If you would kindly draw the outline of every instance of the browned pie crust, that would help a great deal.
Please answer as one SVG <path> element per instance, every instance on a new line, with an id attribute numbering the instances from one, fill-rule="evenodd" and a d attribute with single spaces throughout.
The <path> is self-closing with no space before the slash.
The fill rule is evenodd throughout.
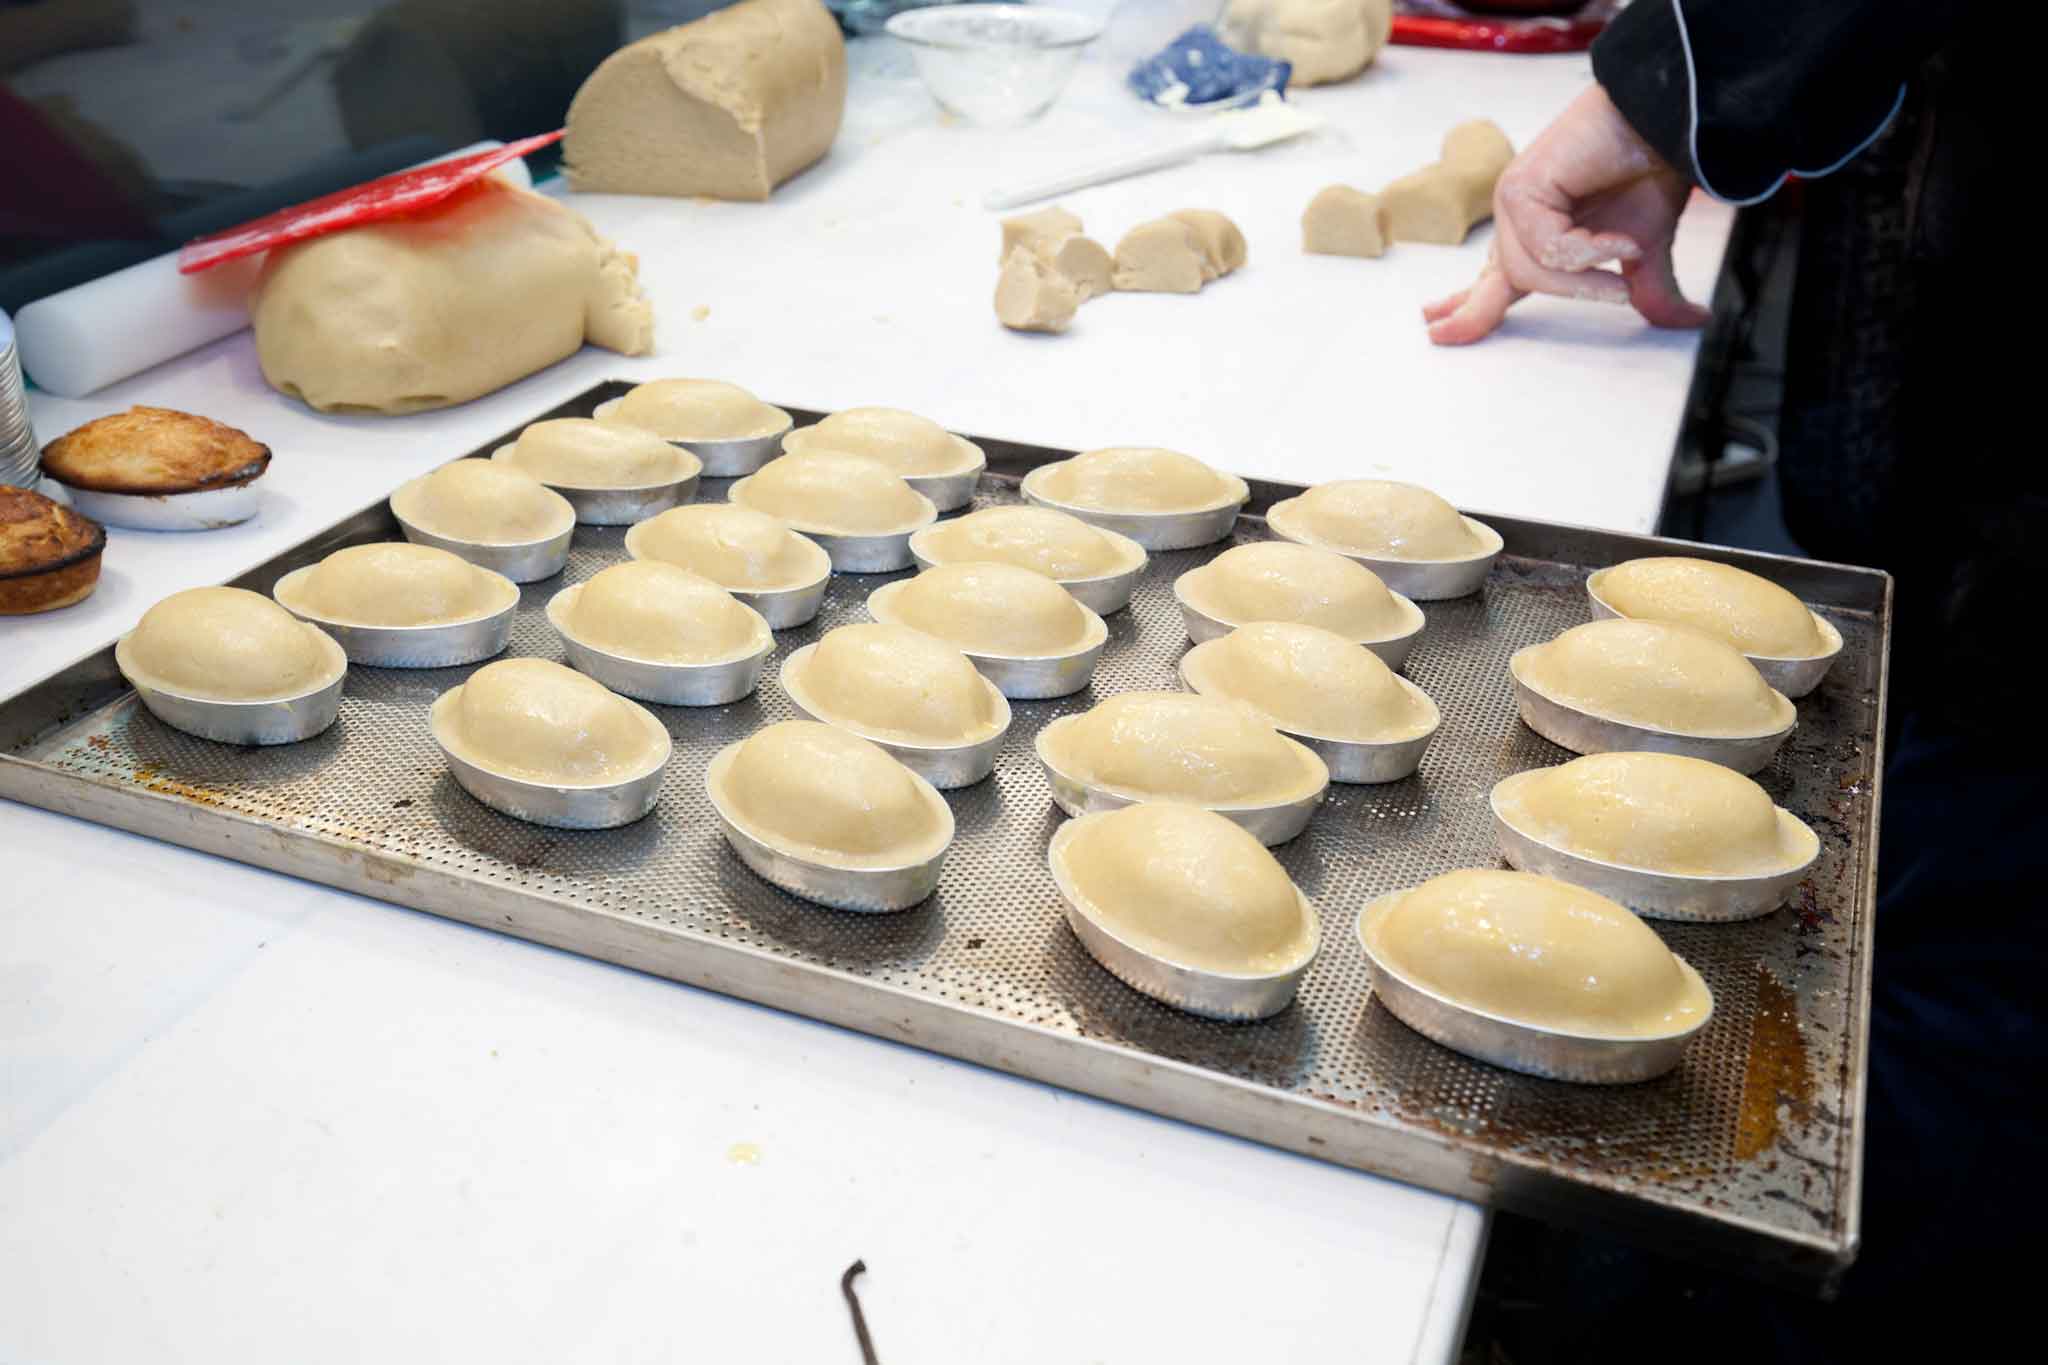
<path id="1" fill-rule="evenodd" d="M 42 495 L 12 486 L 0 486 L 0 615 L 21 615 L 70 605 L 91 594 L 98 580 L 106 537 L 104 528 Z"/>
<path id="2" fill-rule="evenodd" d="M 68 486 L 97 492 L 156 496 L 225 488 L 249 483 L 264 473 L 271 458 L 271 450 L 239 430 L 210 419 L 170 409 L 136 406 L 124 412 L 96 419 L 46 444 L 40 463 L 45 474 Z"/>

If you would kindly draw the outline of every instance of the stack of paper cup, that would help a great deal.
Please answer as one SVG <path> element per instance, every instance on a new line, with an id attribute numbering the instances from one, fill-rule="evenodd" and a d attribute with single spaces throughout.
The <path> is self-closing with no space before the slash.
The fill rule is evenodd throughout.
<path id="1" fill-rule="evenodd" d="M 4 311 L 0 311 L 0 484 L 33 489 L 38 482 L 39 446 L 29 421 L 23 377 L 17 354 L 13 323 Z"/>

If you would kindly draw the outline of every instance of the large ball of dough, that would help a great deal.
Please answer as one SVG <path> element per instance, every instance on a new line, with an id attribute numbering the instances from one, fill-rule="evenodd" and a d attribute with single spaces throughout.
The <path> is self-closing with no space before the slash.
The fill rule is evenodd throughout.
<path id="1" fill-rule="evenodd" d="M 1517 678 L 1549 700 L 1605 719 L 1687 735 L 1732 738 L 1771 735 L 1793 724 L 1796 710 L 1787 698 L 1770 688 L 1752 664 L 1730 645 L 1691 628 L 1655 622 L 1608 619 L 1574 627 L 1549 642 L 1519 651 L 1510 663 Z"/>
<path id="2" fill-rule="evenodd" d="M 714 763 L 712 779 L 730 814 L 745 832 L 768 844 L 798 851 L 816 861 L 873 866 L 921 862 L 938 853 L 952 837 L 952 819 L 943 798 L 877 745 L 843 730 L 813 722 L 789 721 L 763 728 L 734 748 L 725 764 Z"/>
<path id="3" fill-rule="evenodd" d="M 1291 86 L 1303 87 L 1349 79 L 1371 63 L 1386 43 L 1391 33 L 1392 0 L 1229 0 L 1220 26 L 1228 45 L 1292 63 Z"/>
<path id="4" fill-rule="evenodd" d="M 1654 557 L 1628 561 L 1595 574 L 1590 585 L 1595 594 L 1621 616 L 1687 625 L 1719 638 L 1745 654 L 1773 658 L 1810 658 L 1828 651 L 1814 613 L 1790 592 L 1765 578 L 1731 566 L 1688 557 Z"/>
<path id="5" fill-rule="evenodd" d="M 788 413 L 764 402 L 739 385 L 714 380 L 680 378 L 651 381 L 634 387 L 600 420 L 646 430 L 668 441 L 708 441 L 759 438 L 785 430 L 791 421 Z"/>
<path id="6" fill-rule="evenodd" d="M 832 414 L 813 426 L 791 432 L 782 442 L 785 452 L 828 450 L 865 456 L 877 460 L 904 477 L 959 473 L 983 463 L 980 449 L 923 416 L 899 409 L 871 406 L 851 408 Z"/>
<path id="7" fill-rule="evenodd" d="M 574 594 L 562 616 L 564 629 L 579 642 L 608 653 L 665 664 L 705 664 L 743 658 L 764 648 L 772 637 L 763 619 L 714 582 L 674 565 L 651 560 L 637 560 L 610 566 L 568 593 Z"/>
<path id="8" fill-rule="evenodd" d="M 131 678 L 179 696 L 229 702 L 259 701 L 297 697 L 330 684 L 347 666 L 338 646 L 318 628 L 300 621 L 267 597 L 238 588 L 206 587 L 177 592 L 153 605 L 122 643 L 120 663 Z"/>
<path id="9" fill-rule="evenodd" d="M 1593 892 L 1527 873 L 1491 870 L 1465 870 L 1445 874 L 1403 893 L 1368 926 L 1367 939 L 1376 956 L 1410 982 L 1475 1009 L 1539 1027 L 1600 1037 L 1651 1037 L 1683 1032 L 1706 1017 L 1713 1003 L 1705 985 L 1635 914 Z"/>
<path id="10" fill-rule="evenodd" d="M 769 462 L 756 473 L 734 485 L 729 494 L 733 501 L 779 518 L 798 530 L 831 535 L 880 535 L 907 531 L 936 520 L 936 507 L 884 464 L 863 456 L 827 451 L 814 451 L 785 455 Z"/>
<path id="11" fill-rule="evenodd" d="M 1322 484 L 1275 505 L 1268 516 L 1274 530 L 1288 539 L 1370 558 L 1408 561 L 1438 561 L 1468 559 L 1491 552 L 1495 546 L 1442 497 L 1417 485 L 1386 480 L 1356 479 Z"/>
<path id="12" fill-rule="evenodd" d="M 1276 728 L 1327 739 L 1384 743 L 1413 738 L 1437 727 L 1439 711 L 1420 690 L 1396 676 L 1379 657 L 1363 647 L 1321 628 L 1286 622 L 1260 622 L 1239 627 L 1226 636 L 1197 646 L 1182 662 L 1189 683 L 1204 695 L 1241 703 L 1264 715 Z"/>
<path id="13" fill-rule="evenodd" d="M 741 505 L 729 504 L 692 504 L 672 509 L 633 527 L 627 534 L 627 549 L 633 556 L 675 564 L 731 590 L 763 591 L 792 588 L 817 581 L 829 572 L 829 559 L 821 548 L 790 530 L 781 520 Z"/>
<path id="14" fill-rule="evenodd" d="M 435 735 L 457 755 L 485 770 L 526 781 L 571 786 L 608 785 L 642 775 L 665 760 L 670 750 L 665 729 L 652 714 L 580 673 L 548 660 L 521 657 L 489 663 L 434 704 Z"/>
<path id="15" fill-rule="evenodd" d="M 889 588 L 883 601 L 874 604 L 880 617 L 944 639 L 967 653 L 1006 657 L 1047 657 L 1079 652 L 1101 637 L 1101 623 L 1053 580 L 1033 571 L 999 563 L 943 564 Z"/>
<path id="16" fill-rule="evenodd" d="M 1096 921 L 1126 943 L 1156 957 L 1199 970 L 1251 975 L 1279 972 L 1299 966 L 1315 949 L 1314 918 L 1287 874 L 1255 837 L 1222 816 L 1191 806 L 1157 802 L 1079 818 L 1061 841 L 1058 858 L 1066 880 Z"/>
<path id="17" fill-rule="evenodd" d="M 515 443 L 496 452 L 495 458 L 547 484 L 573 488 L 641 488 L 680 481 L 702 471 L 698 458 L 646 430 L 583 418 L 563 418 L 533 423 L 524 429 Z"/>
<path id="18" fill-rule="evenodd" d="M 1232 626 L 1261 621 L 1288 621 L 1321 627 L 1352 641 L 1379 641 L 1404 635 L 1419 626 L 1419 611 L 1394 596 L 1375 573 L 1335 552 L 1289 542 L 1267 541 L 1233 547 L 1210 562 L 1183 575 L 1176 583 L 1176 594 L 1203 614 Z"/>
<path id="19" fill-rule="evenodd" d="M 871 737 L 907 744 L 953 746 L 983 741 L 1003 725 L 1008 713 L 998 694 L 958 649 L 938 638 L 906 626 L 864 622 L 829 631 L 811 651 L 799 678 L 790 680 L 801 689 L 803 705 L 828 722 L 846 724 Z"/>
<path id="20" fill-rule="evenodd" d="M 1126 538 L 1109 534 L 1067 513 L 1044 507 L 1013 505 L 985 508 L 939 524 L 920 534 L 913 548 L 932 563 L 995 562 L 1027 569 L 1062 582 L 1102 577 L 1130 569 L 1145 560 L 1144 550 Z"/>
<path id="21" fill-rule="evenodd" d="M 1230 702 L 1179 692 L 1132 692 L 1110 697 L 1080 716 L 1056 722 L 1043 733 L 1042 751 L 1058 770 L 1093 787 L 1105 788 L 1132 800 L 1178 801 L 1212 807 L 1246 807 L 1282 804 L 1304 798 L 1327 784 L 1327 768 L 1312 752 L 1278 734 L 1251 710 Z"/>
<path id="22" fill-rule="evenodd" d="M 574 510 L 567 500 L 522 471 L 495 461 L 463 458 L 402 485 L 391 496 L 392 511 L 407 522 L 430 534 L 458 541 L 496 545 L 532 543 L 559 535 L 574 524 Z"/>
<path id="23" fill-rule="evenodd" d="M 477 619 L 500 611 L 517 598 L 517 588 L 502 577 L 438 548 L 399 541 L 346 547 L 327 556 L 298 579 L 295 592 L 283 604 L 314 617 L 349 625 L 396 627 L 430 626 Z"/>
<path id="24" fill-rule="evenodd" d="M 1213 509 L 1244 500 L 1249 492 L 1243 480 L 1220 472 L 1191 456 L 1160 448 L 1105 448 L 1089 451 L 1034 472 L 1030 482 L 1034 491 L 1050 500 L 1095 511 L 1118 513 L 1174 513 Z"/>

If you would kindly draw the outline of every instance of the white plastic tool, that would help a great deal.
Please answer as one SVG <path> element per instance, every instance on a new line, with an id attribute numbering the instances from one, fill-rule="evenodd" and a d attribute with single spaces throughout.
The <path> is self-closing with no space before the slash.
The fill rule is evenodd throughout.
<path id="1" fill-rule="evenodd" d="M 1320 128 L 1323 118 L 1305 112 L 1269 93 L 1257 106 L 1215 115 L 1197 136 L 1182 143 L 987 195 L 982 202 L 989 210 L 1005 210 L 1039 200 L 1177 165 L 1213 152 L 1255 150 Z"/>

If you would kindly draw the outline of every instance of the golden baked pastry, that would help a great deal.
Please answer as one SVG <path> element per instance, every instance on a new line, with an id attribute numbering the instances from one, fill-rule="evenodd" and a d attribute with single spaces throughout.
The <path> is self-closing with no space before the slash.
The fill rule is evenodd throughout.
<path id="1" fill-rule="evenodd" d="M 658 560 L 690 570 L 730 590 L 773 591 L 813 584 L 831 572 L 829 558 L 821 547 L 793 531 L 779 519 L 740 504 L 703 504 L 677 507 L 632 527 L 625 536 L 626 551 L 636 559 Z"/>
<path id="2" fill-rule="evenodd" d="M 492 457 L 550 486 L 578 489 L 611 489 L 644 488 L 680 482 L 702 473 L 702 460 L 647 430 L 578 417 L 538 421 L 526 427 L 515 442 L 496 451 Z"/>
<path id="3" fill-rule="evenodd" d="M 170 409 L 138 406 L 88 422 L 46 444 L 40 462 L 44 473 L 67 486 L 100 492 L 151 496 L 168 495 L 244 485 L 263 475 L 271 459 L 271 450 L 239 430 L 210 419 Z"/>
<path id="4" fill-rule="evenodd" d="M 1328 769 L 1322 760 L 1304 746 L 1279 734 L 1248 707 L 1188 693 L 1139 691 L 1114 695 L 1081 715 L 1056 719 L 1041 732 L 1038 745 L 1042 758 L 1062 775 L 1129 801 L 1167 801 L 1229 809 L 1283 805 L 1307 799 L 1328 786 Z"/>
<path id="5" fill-rule="evenodd" d="M 773 849 L 810 862 L 853 869 L 872 869 L 925 863 L 943 851 L 952 839 L 954 824 L 950 809 L 938 791 L 872 742 L 835 727 L 808 721 L 785 721 L 765 728 L 714 757 L 707 773 L 707 785 L 714 802 L 742 832 Z"/>
<path id="6" fill-rule="evenodd" d="M 1587 584 L 1593 595 L 1621 617 L 1691 626 L 1728 643 L 1744 654 L 1777 659 L 1805 659 L 1832 652 L 1839 641 L 1830 639 L 1819 618 L 1790 592 L 1765 578 L 1728 565 L 1687 557 L 1653 557 L 1629 561 L 1594 573 Z"/>
<path id="7" fill-rule="evenodd" d="M 1325 629 L 1288 622 L 1260 622 L 1239 627 L 1226 636 L 1196 646 L 1182 659 L 1182 673 L 1189 685 L 1204 696 L 1246 705 L 1278 729 L 1321 739 L 1368 743 L 1393 743 L 1430 733 L 1441 721 L 1435 702 L 1368 650 Z"/>
<path id="8" fill-rule="evenodd" d="M 1053 580 L 1030 570 L 997 563 L 941 564 L 911 579 L 884 586 L 869 598 L 869 610 L 878 620 L 908 626 L 945 640 L 967 654 L 1003 658 L 1045 658 L 1074 654 L 1096 646 L 1107 637 L 1102 620 L 1080 604 Z"/>
<path id="9" fill-rule="evenodd" d="M 867 457 L 830 451 L 813 451 L 781 456 L 732 486 L 728 496 L 734 502 L 775 517 L 801 533 L 848 536 L 890 535 L 910 532 L 937 519 L 936 507 L 885 465 Z"/>
<path id="10" fill-rule="evenodd" d="M 23 615 L 70 606 L 90 595 L 99 578 L 107 534 L 102 527 L 43 495 L 17 487 L 0 485 L 0 615 Z"/>
<path id="11" fill-rule="evenodd" d="M 1093 526 L 1065 512 L 1045 507 L 1013 505 L 985 508 L 920 531 L 911 548 L 928 563 L 995 562 L 1028 569 L 1063 583 L 1110 576 L 1142 566 L 1147 557 L 1145 550 L 1131 539 Z"/>
<path id="12" fill-rule="evenodd" d="M 302 574 L 287 575 L 273 591 L 279 603 L 295 614 L 344 626 L 413 627 L 449 625 L 493 615 L 517 602 L 519 590 L 510 580 L 439 548 L 402 542 L 385 542 L 346 547 L 332 553 Z"/>
<path id="13" fill-rule="evenodd" d="M 738 385 L 716 380 L 680 378 L 651 381 L 632 388 L 599 420 L 647 430 L 669 441 L 724 441 L 771 436 L 789 428 L 790 414 L 762 401 Z"/>
<path id="14" fill-rule="evenodd" d="M 1776 806 L 1756 782 L 1716 763 L 1690 757 L 1646 752 L 1622 752 L 1583 756 L 1561 765 L 1514 774 L 1494 786 L 1492 808 L 1507 825 L 1529 838 L 1583 858 L 1648 872 L 1697 877 L 1756 877 L 1782 872 L 1808 864 L 1818 851 L 1818 835 L 1790 812 Z"/>
<path id="15" fill-rule="evenodd" d="M 772 632 L 760 615 L 712 581 L 674 565 L 652 560 L 635 560 L 607 567 L 585 582 L 562 591 L 559 605 L 551 604 L 550 615 L 567 635 L 595 650 L 640 661 L 674 665 L 700 665 L 728 662 L 763 652 L 772 642 Z"/>
<path id="16" fill-rule="evenodd" d="M 1282 541 L 1262 541 L 1235 547 L 1175 580 L 1176 597 L 1202 614 L 1232 627 L 1259 621 L 1289 621 L 1323 628 L 1354 642 L 1379 642 L 1410 634 L 1420 628 L 1423 614 L 1413 603 L 1390 592 L 1374 572 L 1333 551 Z"/>
<path id="17" fill-rule="evenodd" d="M 816 718 L 882 742 L 935 747 L 967 746 L 987 740 L 1005 728 L 1011 715 L 1006 701 L 957 648 L 927 633 L 901 625 L 862 623 L 833 629 L 801 657 L 801 667 L 785 667 L 784 684 L 798 704 Z"/>
<path id="18" fill-rule="evenodd" d="M 393 514 L 420 530 L 448 540 L 483 545 L 515 545 L 547 540 L 569 531 L 574 526 L 575 511 L 568 501 L 525 472 L 493 460 L 460 459 L 401 485 L 389 498 Z"/>
<path id="19" fill-rule="evenodd" d="M 665 764 L 671 752 L 671 739 L 661 721 L 645 708 L 614 693 L 586 675 L 545 659 L 520 657 L 487 664 L 433 702 L 429 720 L 435 738 L 454 755 L 480 769 L 520 781 L 566 787 L 611 786 L 641 777 Z"/>
<path id="20" fill-rule="evenodd" d="M 266 596 L 234 587 L 203 587 L 177 592 L 154 604 L 117 646 L 117 664 L 130 682 L 183 697 L 224 702 L 259 702 L 295 698 L 327 687 L 347 669 L 340 645 L 317 627 L 301 621 Z"/>
<path id="21" fill-rule="evenodd" d="M 1212 510 L 1244 502 L 1250 494 L 1244 479 L 1218 471 L 1193 457 L 1163 448 L 1099 448 L 1034 470 L 1024 483 L 1028 491 L 1052 502 L 1101 512 L 1167 514 Z"/>
<path id="22" fill-rule="evenodd" d="M 846 409 L 826 417 L 813 426 L 792 431 L 781 441 L 784 452 L 824 450 L 860 455 L 877 460 L 901 476 L 931 476 L 963 473 L 986 464 L 981 448 L 924 417 L 901 409 L 871 406 Z"/>
<path id="23" fill-rule="evenodd" d="M 1650 1038 L 1686 1032 L 1709 1016 L 1713 1000 L 1702 978 L 1633 913 L 1600 895 L 1554 880 L 1522 872 L 1470 869 L 1445 874 L 1397 895 L 1368 913 L 1362 932 L 1373 957 L 1410 983 L 1463 1006 L 1524 1025 L 1587 1037 Z"/>
<path id="24" fill-rule="evenodd" d="M 1423 562 L 1469 559 L 1499 550 L 1499 537 L 1465 516 L 1434 492 L 1410 483 L 1372 479 L 1353 479 L 1322 484 L 1273 505 L 1268 514 L 1268 523 L 1276 533 L 1290 540 L 1369 558 Z"/>
<path id="25" fill-rule="evenodd" d="M 1514 655 L 1509 666 L 1518 681 L 1548 700 L 1592 716 L 1678 735 L 1712 738 L 1750 738 L 1774 734 L 1790 727 L 1797 717 L 1792 701 L 1770 687 L 1747 659 L 1727 643 L 1689 627 L 1654 622 L 1607 619 L 1571 628 L 1547 643 L 1526 647 Z"/>

